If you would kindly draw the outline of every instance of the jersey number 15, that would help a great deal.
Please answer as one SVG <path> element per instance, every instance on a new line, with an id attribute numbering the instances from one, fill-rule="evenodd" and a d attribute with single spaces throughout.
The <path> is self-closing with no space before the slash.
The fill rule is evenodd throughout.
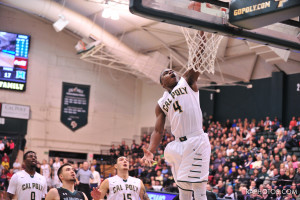
<path id="1" fill-rule="evenodd" d="M 128 193 L 127 195 L 125 194 L 123 194 L 123 200 L 132 200 L 131 196 L 132 195 Z M 127 197 L 127 198 L 126 199 L 126 197 Z"/>

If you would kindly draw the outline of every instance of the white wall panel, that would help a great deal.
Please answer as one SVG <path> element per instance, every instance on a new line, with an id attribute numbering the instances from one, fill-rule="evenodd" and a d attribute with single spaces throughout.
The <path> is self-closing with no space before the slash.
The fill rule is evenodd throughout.
<path id="1" fill-rule="evenodd" d="M 142 107 L 147 114 L 148 103 L 144 106 L 140 99 L 153 98 L 151 94 L 141 95 L 142 88 L 140 84 L 142 81 L 136 79 L 134 76 L 109 69 L 100 67 L 81 61 L 75 51 L 74 47 L 78 40 L 72 34 L 65 32 L 56 33 L 51 24 L 40 18 L 2 6 L 0 6 L 0 29 L 3 31 L 27 34 L 31 35 L 31 39 L 29 56 L 28 79 L 26 92 L 22 93 L 0 90 L 0 102 L 20 104 L 31 106 L 31 118 L 28 123 L 27 138 L 27 148 L 37 152 L 40 160 L 47 157 L 47 151 L 53 150 L 100 153 L 101 145 L 110 145 L 113 141 L 117 141 L 121 142 L 122 138 L 130 139 L 139 134 L 140 120 L 144 125 L 149 115 L 141 112 L 138 108 Z M 60 122 L 60 110 L 61 102 L 62 82 L 66 82 L 90 85 L 89 117 L 87 125 L 75 132 L 71 131 Z M 151 115 L 153 115 L 153 107 L 151 106 Z M 140 106 L 135 104 L 140 102 Z"/>
<path id="2" fill-rule="evenodd" d="M 139 125 L 141 126 L 139 127 L 154 127 L 155 123 L 156 116 L 155 115 L 155 108 L 160 97 L 162 97 L 164 90 L 160 85 L 143 83 L 143 87 L 141 93 L 141 99 L 142 105 L 140 109 L 140 116 L 141 116 Z"/>

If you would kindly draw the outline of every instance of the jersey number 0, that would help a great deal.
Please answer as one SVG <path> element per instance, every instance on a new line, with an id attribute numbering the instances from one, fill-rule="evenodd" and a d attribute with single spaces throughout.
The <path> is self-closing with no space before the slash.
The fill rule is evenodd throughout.
<path id="1" fill-rule="evenodd" d="M 31 192 L 31 200 L 35 200 L 35 192 Z"/>

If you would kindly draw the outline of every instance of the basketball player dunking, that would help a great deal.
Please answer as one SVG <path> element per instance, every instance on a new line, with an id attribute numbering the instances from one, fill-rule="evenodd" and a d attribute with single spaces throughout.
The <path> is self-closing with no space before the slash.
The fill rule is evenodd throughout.
<path id="1" fill-rule="evenodd" d="M 139 200 L 139 198 L 142 200 L 150 200 L 145 190 L 145 188 L 143 182 L 139 179 L 129 176 L 129 163 L 126 157 L 118 157 L 116 165 L 115 163 L 115 167 L 117 170 L 117 175 L 107 179 L 101 184 L 100 188 L 101 196 L 100 194 L 100 199 L 104 199 L 105 195 L 108 194 L 107 199 L 110 200 Z"/>
<path id="2" fill-rule="evenodd" d="M 27 199 L 44 199 L 47 192 L 47 185 L 45 177 L 36 172 L 37 158 L 36 153 L 32 151 L 29 151 L 25 153 L 23 157 L 23 161 L 25 166 L 25 170 L 20 171 L 14 174 L 11 179 L 9 183 L 8 190 L 7 189 L 9 199 L 16 199 L 20 200 Z"/>
<path id="3" fill-rule="evenodd" d="M 171 129 L 172 133 L 175 137 L 175 141 L 168 144 L 165 150 L 164 155 L 167 162 L 171 164 L 171 169 L 175 180 L 179 188 L 179 194 L 180 200 L 192 200 L 192 192 L 193 190 L 195 200 L 206 200 L 206 183 L 208 179 L 209 169 L 209 165 L 211 150 L 209 139 L 207 134 L 203 132 L 202 125 L 202 113 L 199 100 L 199 92 L 196 83 L 200 73 L 191 69 L 185 72 L 179 81 L 174 71 L 170 69 L 166 69 L 161 73 L 160 80 L 162 87 L 167 90 L 159 100 L 155 110 L 156 114 L 156 120 L 155 129 L 151 136 L 149 148 L 144 150 L 144 154 L 143 161 L 149 165 L 153 163 L 153 156 L 163 136 L 163 133 L 166 117 L 168 117 L 171 124 Z"/>

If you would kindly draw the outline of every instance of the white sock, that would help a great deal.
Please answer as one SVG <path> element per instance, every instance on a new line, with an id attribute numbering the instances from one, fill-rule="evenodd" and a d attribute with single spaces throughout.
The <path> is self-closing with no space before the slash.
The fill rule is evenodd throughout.
<path id="1" fill-rule="evenodd" d="M 201 183 L 192 183 L 192 188 L 194 192 L 194 199 L 197 200 L 207 200 L 206 193 L 206 187 L 207 183 L 205 182 Z"/>

